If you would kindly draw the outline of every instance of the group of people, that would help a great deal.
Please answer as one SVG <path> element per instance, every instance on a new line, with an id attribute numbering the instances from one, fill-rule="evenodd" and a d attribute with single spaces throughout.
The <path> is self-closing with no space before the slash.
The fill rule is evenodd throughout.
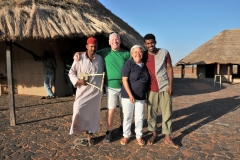
<path id="1" fill-rule="evenodd" d="M 89 146 L 93 144 L 92 135 L 100 130 L 100 112 L 102 93 L 100 90 L 88 84 L 100 85 L 102 82 L 101 76 L 95 76 L 92 74 L 99 74 L 106 72 L 105 80 L 106 104 L 108 109 L 106 117 L 107 125 L 106 135 L 104 140 L 108 143 L 112 141 L 113 134 L 112 130 L 115 110 L 118 103 L 120 107 L 120 124 L 118 131 L 123 133 L 123 137 L 120 141 L 121 145 L 126 145 L 131 135 L 131 125 L 134 114 L 136 140 L 139 145 L 145 145 L 146 143 L 142 136 L 145 103 L 147 100 L 148 114 L 148 130 L 152 132 L 152 136 L 147 143 L 152 144 L 156 142 L 157 138 L 157 118 L 158 108 L 160 107 L 162 114 L 162 132 L 165 136 L 164 143 L 177 149 L 179 146 L 173 142 L 170 135 L 172 128 L 172 104 L 171 100 L 173 77 L 173 72 L 170 55 L 167 50 L 160 48 L 156 48 L 156 40 L 154 34 L 148 34 L 144 36 L 144 44 L 147 50 L 145 52 L 143 47 L 139 45 L 135 45 L 130 49 L 130 53 L 120 47 L 121 42 L 120 35 L 114 32 L 109 35 L 109 42 L 110 48 L 105 48 L 97 51 L 98 42 L 96 38 L 92 37 L 88 38 L 86 46 L 87 51 L 82 53 L 78 52 L 74 55 L 74 61 L 69 72 L 69 76 L 72 83 L 77 89 L 73 109 L 72 123 L 70 131 L 70 135 L 86 132 Z M 78 77 L 81 72 L 89 75 L 87 79 Z"/>

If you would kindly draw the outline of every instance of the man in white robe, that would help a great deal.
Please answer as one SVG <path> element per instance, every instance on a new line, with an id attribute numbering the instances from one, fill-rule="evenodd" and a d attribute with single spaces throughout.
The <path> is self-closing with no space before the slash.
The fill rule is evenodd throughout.
<path id="1" fill-rule="evenodd" d="M 91 74 L 102 74 L 104 70 L 104 62 L 101 56 L 95 53 L 97 49 L 97 44 L 98 44 L 96 39 L 92 37 L 88 38 L 86 47 L 87 49 L 86 53 L 79 55 L 81 60 L 74 62 L 69 72 L 69 76 L 72 83 L 77 89 L 76 93 L 76 97 L 73 106 L 73 112 L 71 129 L 69 134 L 78 134 L 84 132 L 86 132 L 88 136 L 88 142 L 91 146 L 91 133 L 95 133 L 100 131 L 100 109 L 101 105 L 102 93 L 99 89 L 85 83 L 88 82 L 96 86 L 101 86 L 102 80 L 102 76 L 88 76 L 88 80 L 84 79 L 79 79 L 78 76 L 80 73 Z"/>

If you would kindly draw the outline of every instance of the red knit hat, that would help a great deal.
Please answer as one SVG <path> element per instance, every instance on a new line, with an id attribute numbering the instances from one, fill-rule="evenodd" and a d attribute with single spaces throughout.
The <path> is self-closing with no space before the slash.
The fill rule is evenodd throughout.
<path id="1" fill-rule="evenodd" d="M 93 37 L 89 37 L 87 40 L 87 44 L 97 44 L 98 43 L 97 39 Z"/>

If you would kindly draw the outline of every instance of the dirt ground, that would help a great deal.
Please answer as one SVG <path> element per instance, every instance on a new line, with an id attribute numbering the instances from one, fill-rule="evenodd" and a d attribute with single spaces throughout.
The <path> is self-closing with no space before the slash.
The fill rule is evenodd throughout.
<path id="1" fill-rule="evenodd" d="M 41 99 L 41 96 L 21 95 L 15 94 L 16 118 L 16 126 L 9 126 L 9 104 L 8 95 L 0 95 L 0 160 L 75 160 L 79 159 L 86 160 L 129 160 L 127 159 L 136 160 L 196 160 L 240 160 L 240 118 L 236 118 L 240 116 L 240 87 L 225 83 L 221 87 L 214 87 L 212 81 L 204 79 L 184 78 L 175 78 L 173 85 L 174 92 L 172 96 L 172 137 L 175 143 L 182 147 L 176 149 L 164 143 L 164 136 L 162 133 L 162 117 L 160 109 L 157 118 L 157 141 L 152 145 L 139 146 L 136 142 L 134 127 L 134 119 L 131 131 L 132 134 L 127 145 L 123 146 L 119 142 L 123 135 L 117 131 L 121 121 L 119 117 L 120 108 L 116 109 L 113 125 L 113 139 L 111 143 L 104 142 L 105 133 L 107 128 L 106 117 L 107 110 L 106 105 L 106 96 L 103 97 L 100 114 L 100 124 L 101 128 L 99 132 L 93 135 L 94 142 L 94 146 L 86 146 L 81 144 L 81 139 L 86 135 L 69 135 L 69 131 L 71 126 L 72 121 L 73 105 L 75 97 L 62 97 L 51 99 Z M 147 105 L 144 110 L 143 140 L 148 141 L 151 137 L 151 132 L 148 131 L 148 122 Z"/>

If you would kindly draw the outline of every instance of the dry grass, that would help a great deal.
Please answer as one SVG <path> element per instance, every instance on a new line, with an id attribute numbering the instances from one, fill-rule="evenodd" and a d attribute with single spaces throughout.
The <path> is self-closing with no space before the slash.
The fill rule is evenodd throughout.
<path id="1" fill-rule="evenodd" d="M 99 35 L 104 35 L 106 38 L 110 32 L 117 31 L 121 36 L 122 42 L 125 47 L 130 48 L 134 45 L 137 44 L 143 45 L 143 40 L 142 36 L 126 23 L 107 9 L 97 0 L 2 0 L 0 3 L 0 41 L 11 40 L 13 41 L 27 38 L 34 39 L 40 39 L 66 37 L 79 37 Z"/>
<path id="2" fill-rule="evenodd" d="M 187 65 L 194 64 L 212 64 L 216 63 L 225 64 L 240 64 L 240 53 L 239 55 L 240 47 L 240 29 L 235 29 L 231 30 L 225 30 L 220 33 L 196 49 L 177 63 L 178 65 L 183 64 L 189 64 Z"/>

